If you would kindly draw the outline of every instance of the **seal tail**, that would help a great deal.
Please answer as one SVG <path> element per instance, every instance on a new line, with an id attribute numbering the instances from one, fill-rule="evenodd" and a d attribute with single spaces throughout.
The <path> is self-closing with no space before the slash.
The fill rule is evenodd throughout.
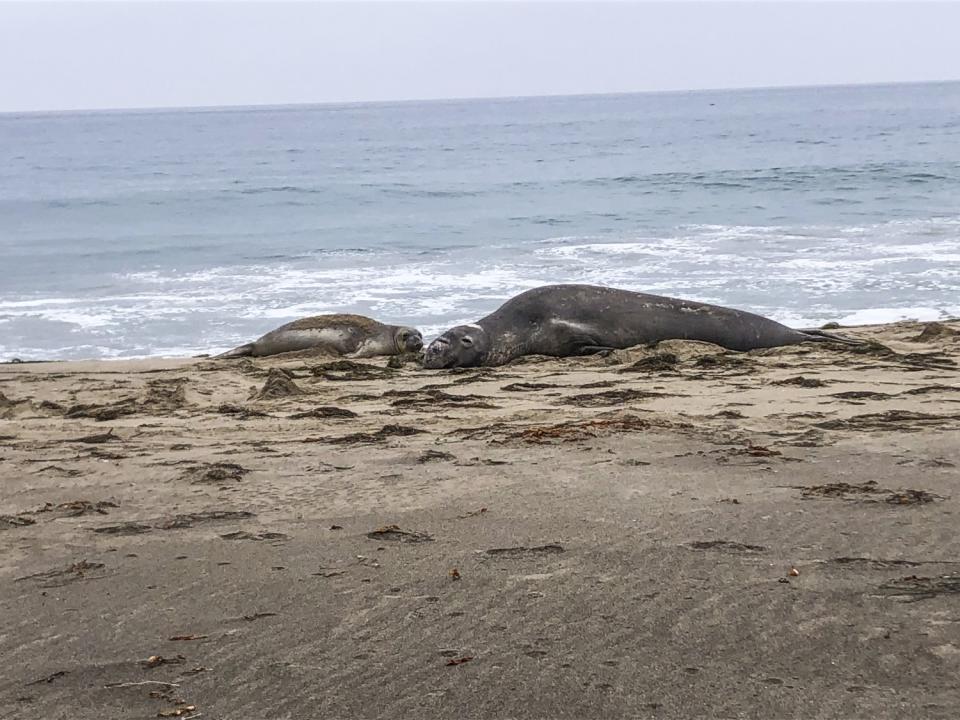
<path id="1" fill-rule="evenodd" d="M 870 344 L 866 341 L 860 340 L 843 336 L 817 329 L 802 329 L 801 331 L 811 342 L 832 342 L 849 345 L 860 346 Z"/>
<path id="2" fill-rule="evenodd" d="M 254 343 L 248 343 L 221 354 L 214 356 L 214 359 L 225 359 L 251 356 L 253 353 Z"/>

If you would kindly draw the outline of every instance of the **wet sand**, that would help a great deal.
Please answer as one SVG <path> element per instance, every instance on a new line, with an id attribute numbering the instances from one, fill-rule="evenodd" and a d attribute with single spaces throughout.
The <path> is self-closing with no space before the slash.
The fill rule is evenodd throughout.
<path id="1" fill-rule="evenodd" d="M 559 360 L 530 359 L 498 369 L 435 372 L 299 354 L 266 359 L 0 364 L 0 658 L 0 716 L 16 718 L 403 718 L 956 717 L 960 692 L 960 322 L 859 327 L 844 332 L 880 343 L 857 349 L 816 344 L 739 354 L 701 343 L 673 342 L 596 357 Z"/>

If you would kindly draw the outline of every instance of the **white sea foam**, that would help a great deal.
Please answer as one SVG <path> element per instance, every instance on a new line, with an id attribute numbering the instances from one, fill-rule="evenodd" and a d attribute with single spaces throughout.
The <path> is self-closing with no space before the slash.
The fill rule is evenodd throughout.
<path id="1" fill-rule="evenodd" d="M 922 307 L 868 308 L 860 310 L 840 316 L 837 322 L 843 325 L 855 325 L 880 324 L 905 320 L 925 322 L 940 320 L 960 315 L 960 303 L 952 307 L 948 306 L 944 308 Z"/>
<path id="2" fill-rule="evenodd" d="M 943 219 L 850 226 L 809 226 L 689 225 L 658 237 L 647 232 L 618 237 L 576 236 L 551 237 L 527 247 L 492 248 L 485 254 L 452 248 L 432 256 L 385 253 L 338 257 L 334 267 L 327 256 L 309 254 L 295 261 L 214 267 L 183 272 L 155 270 L 119 275 L 113 279 L 120 292 L 98 297 L 22 297 L 0 295 L 0 318 L 6 340 L 0 356 L 67 357 L 112 357 L 191 355 L 228 349 L 296 317 L 333 312 L 358 312 L 391 322 L 417 325 L 428 339 L 455 325 L 474 321 L 511 296 L 537 285 L 558 282 L 587 282 L 755 310 L 794 327 L 815 326 L 830 320 L 852 325 L 910 318 L 929 320 L 960 314 L 960 220 Z M 43 347 L 29 341 L 38 329 L 60 340 Z"/>

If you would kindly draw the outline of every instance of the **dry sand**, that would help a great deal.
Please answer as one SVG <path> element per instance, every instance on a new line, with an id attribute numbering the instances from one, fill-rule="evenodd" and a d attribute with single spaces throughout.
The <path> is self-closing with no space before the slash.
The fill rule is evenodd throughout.
<path id="1" fill-rule="evenodd" d="M 0 717 L 40 719 L 191 717 L 218 718 L 672 718 L 685 717 L 830 718 L 957 717 L 960 706 L 960 321 L 939 326 L 904 323 L 849 331 L 885 344 L 860 350 L 815 344 L 735 355 L 706 344 L 674 342 L 592 358 L 526 361 L 499 369 L 453 372 L 387 368 L 385 359 L 358 364 L 302 355 L 263 359 L 11 364 L 0 366 L 0 658 Z"/>

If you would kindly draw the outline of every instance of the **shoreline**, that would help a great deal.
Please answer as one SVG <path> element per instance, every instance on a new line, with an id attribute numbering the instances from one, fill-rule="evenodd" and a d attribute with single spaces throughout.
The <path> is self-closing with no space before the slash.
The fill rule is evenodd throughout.
<path id="1" fill-rule="evenodd" d="M 238 337 L 234 343 L 213 349 L 208 352 L 191 355 L 167 355 L 163 354 L 153 355 L 65 359 L 59 358 L 23 359 L 15 355 L 9 360 L 0 360 L 0 366 L 60 363 L 95 363 L 171 361 L 199 361 L 213 358 L 222 353 L 250 341 Z M 803 330 L 819 330 L 824 329 L 846 331 L 870 330 L 878 328 L 908 325 L 922 327 L 932 324 L 945 324 L 949 325 L 960 322 L 960 317 L 942 316 L 941 317 L 921 319 L 912 318 L 906 319 L 900 318 L 887 321 L 865 322 L 847 325 L 836 322 L 830 322 L 814 327 L 796 328 Z M 424 342 L 425 347 L 435 337 L 429 335 Z M 869 315 L 871 311 L 860 311 Z"/>
<path id="2" fill-rule="evenodd" d="M 0 609 L 10 621 L 0 640 L 8 668 L 0 679 L 0 703 L 13 718 L 192 717 L 786 717 L 951 717 L 960 702 L 959 535 L 960 321 L 842 328 L 845 333 L 880 343 L 857 349 L 815 343 L 736 354 L 705 343 L 674 341 L 582 358 L 526 358 L 505 367 L 436 371 L 301 354 L 227 361 L 193 358 L 0 364 L 0 544 Z"/>

